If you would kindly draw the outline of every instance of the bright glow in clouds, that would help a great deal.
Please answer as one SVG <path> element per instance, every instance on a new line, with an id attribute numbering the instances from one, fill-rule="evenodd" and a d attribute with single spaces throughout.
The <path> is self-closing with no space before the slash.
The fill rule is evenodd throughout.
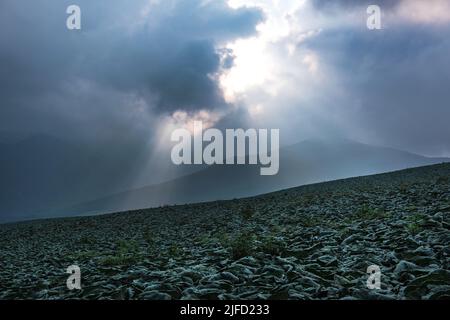
<path id="1" fill-rule="evenodd" d="M 276 82 L 277 64 L 276 57 L 271 53 L 270 48 L 272 44 L 289 35 L 291 31 L 288 17 L 305 3 L 305 1 L 279 1 L 275 0 L 271 1 L 257 0 L 230 0 L 228 3 L 231 7 L 236 8 L 243 6 L 258 6 L 264 10 L 266 17 L 265 22 L 257 26 L 258 36 L 248 39 L 241 39 L 232 43 L 227 44 L 227 48 L 232 50 L 235 57 L 234 66 L 226 73 L 222 76 L 220 80 L 226 100 L 230 102 L 236 102 L 247 91 L 256 87 L 265 87 L 271 95 L 277 95 L 277 90 L 272 84 Z"/>
<path id="2" fill-rule="evenodd" d="M 273 61 L 267 51 L 266 43 L 261 38 L 253 38 L 248 40 L 240 40 L 232 44 L 228 44 L 228 48 L 233 50 L 233 53 L 235 57 L 234 66 L 219 79 L 224 92 L 225 98 L 228 102 L 236 102 L 238 94 L 242 94 L 247 90 L 253 87 L 263 85 L 270 77 L 273 72 Z"/>
<path id="3" fill-rule="evenodd" d="M 216 122 L 221 118 L 221 114 L 204 110 L 193 113 L 189 113 L 185 111 L 178 111 L 174 112 L 171 116 L 165 117 L 162 121 L 162 126 L 159 131 L 161 135 L 165 136 L 169 136 L 172 131 L 178 128 L 182 128 L 186 129 L 193 134 L 194 132 L 194 122 L 202 122 L 204 128 L 207 129 L 213 127 Z"/>

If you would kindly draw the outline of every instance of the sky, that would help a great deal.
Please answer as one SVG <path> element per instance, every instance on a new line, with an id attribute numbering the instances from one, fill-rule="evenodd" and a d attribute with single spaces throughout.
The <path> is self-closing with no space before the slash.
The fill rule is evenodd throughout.
<path id="1" fill-rule="evenodd" d="M 106 156 L 112 167 L 133 171 L 136 185 L 145 185 L 168 177 L 164 169 L 170 153 L 170 133 L 175 127 L 188 126 L 195 120 L 202 120 L 207 127 L 228 128 L 279 128 L 282 145 L 289 145 L 306 139 L 342 137 L 366 143 L 397 148 L 429 156 L 450 156 L 450 89 L 450 0 L 400 0 L 396 1 L 316 0 L 134 0 L 69 0 L 1 0 L 0 8 L 0 136 L 49 136 L 66 141 L 90 144 Z M 379 4 L 382 14 L 382 30 L 370 30 L 366 27 L 367 7 L 371 4 Z M 73 3 L 81 7 L 81 30 L 68 30 L 66 8 Z"/>

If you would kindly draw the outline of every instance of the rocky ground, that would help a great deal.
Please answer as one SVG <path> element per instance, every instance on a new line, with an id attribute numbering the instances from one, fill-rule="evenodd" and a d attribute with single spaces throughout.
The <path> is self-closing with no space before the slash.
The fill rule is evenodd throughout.
<path id="1" fill-rule="evenodd" d="M 191 205 L 166 207 L 100 216 L 46 220 L 0 225 L 0 299 L 309 299 L 450 299 L 449 243 L 450 238 L 450 163 L 380 175 L 343 180 L 301 187 L 253 198 Z M 66 267 L 75 264 L 81 268 L 81 290 L 68 290 L 66 286 Z M 377 264 L 381 270 L 381 290 L 367 289 L 367 267 Z"/>

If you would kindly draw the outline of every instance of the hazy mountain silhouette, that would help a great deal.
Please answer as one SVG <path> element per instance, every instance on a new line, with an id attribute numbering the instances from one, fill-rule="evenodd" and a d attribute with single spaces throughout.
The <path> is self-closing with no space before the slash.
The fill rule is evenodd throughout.
<path id="1" fill-rule="evenodd" d="M 47 204 L 51 202 L 60 205 L 65 203 L 64 194 L 75 192 L 71 179 L 72 161 L 78 148 L 48 136 L 38 135 L 12 143 L 4 143 L 0 145 L 0 174 L 1 178 L 0 185 L 1 218 L 29 213 L 40 209 L 48 208 Z M 62 186 L 66 187 L 66 192 L 61 188 Z"/>
<path id="2" fill-rule="evenodd" d="M 51 211 L 57 208 L 66 208 L 75 204 L 106 196 L 115 193 L 132 189 L 137 175 L 142 175 L 142 168 L 137 159 L 135 150 L 120 146 L 113 150 L 83 141 L 61 139 L 53 136 L 44 134 L 28 135 L 5 131 L 0 131 L 0 222 L 65 215 L 65 211 L 60 212 Z M 171 179 L 199 170 L 201 168 L 173 167 Z M 152 177 L 156 176 L 150 172 Z"/>
<path id="3" fill-rule="evenodd" d="M 217 165 L 211 166 L 204 170 L 165 183 L 128 191 L 78 205 L 63 211 L 68 214 L 89 214 L 120 211 L 145 208 L 169 204 L 179 204 L 230 199 L 250 196 L 301 185 L 350 177 L 359 176 L 433 164 L 450 161 L 450 158 L 430 158 L 390 148 L 372 146 L 348 140 L 307 140 L 292 146 L 280 149 L 280 170 L 277 176 L 259 176 L 259 166 L 239 165 Z"/>
<path id="4" fill-rule="evenodd" d="M 93 146 L 78 142 L 63 140 L 47 135 L 34 135 L 16 142 L 12 139 L 2 139 L 3 143 L 0 143 L 0 221 L 6 221 L 41 217 L 43 215 L 48 216 L 48 211 L 55 208 L 64 207 L 116 192 L 130 189 L 130 184 L 127 185 L 128 175 L 116 164 L 120 161 L 110 162 L 111 153 L 104 153 Z"/>

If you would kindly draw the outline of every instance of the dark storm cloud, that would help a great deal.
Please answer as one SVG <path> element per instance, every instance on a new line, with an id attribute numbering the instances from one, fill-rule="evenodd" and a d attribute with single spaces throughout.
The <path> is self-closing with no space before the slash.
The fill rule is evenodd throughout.
<path id="1" fill-rule="evenodd" d="M 260 10 L 243 8 L 235 10 L 228 7 L 224 1 L 162 1 L 156 5 L 148 6 L 150 1 L 78 1 L 82 14 L 82 31 L 69 31 L 65 28 L 66 10 L 71 1 L 35 1 L 26 5 L 20 1 L 8 1 L 2 3 L 0 39 L 3 45 L 0 51 L 0 64 L 3 71 L 0 77 L 2 100 L 2 125 L 9 126 L 17 120 L 17 125 L 32 126 L 26 119 L 32 114 L 45 121 L 47 111 L 62 121 L 64 117 L 73 118 L 74 114 L 97 112 L 105 103 L 112 113 L 115 108 L 110 103 L 117 104 L 117 97 L 110 99 L 106 94 L 125 97 L 129 94 L 143 99 L 154 113 L 169 112 L 180 109 L 185 110 L 221 108 L 226 105 L 213 75 L 221 70 L 221 52 L 217 50 L 217 44 L 240 37 L 245 37 L 254 33 L 256 24 L 263 19 Z M 71 92 L 84 83 L 86 87 L 95 88 L 96 92 L 84 92 L 79 105 Z M 67 104 L 73 105 L 74 109 L 52 104 L 55 99 L 62 103 L 67 98 Z M 94 98 L 91 102 L 85 99 L 90 95 Z M 104 91 L 104 99 L 97 94 Z M 111 113 L 104 118 L 111 118 Z"/>
<path id="2" fill-rule="evenodd" d="M 109 57 L 113 64 L 109 64 L 93 76 L 102 78 L 103 82 L 114 85 L 121 89 L 136 91 L 143 95 L 150 94 L 155 96 L 157 103 L 157 107 L 163 111 L 212 109 L 225 106 L 225 102 L 214 78 L 214 74 L 220 71 L 221 66 L 222 51 L 218 51 L 216 47 L 217 43 L 248 36 L 255 33 L 255 25 L 263 19 L 260 11 L 251 9 L 232 10 L 222 1 L 203 2 L 199 1 L 170 1 L 149 14 L 148 22 L 140 31 L 135 33 L 132 38 L 127 37 L 117 40 L 113 47 L 116 51 L 109 53 Z M 92 60 L 96 61 L 96 51 Z M 102 62 L 95 63 L 101 66 Z"/>

